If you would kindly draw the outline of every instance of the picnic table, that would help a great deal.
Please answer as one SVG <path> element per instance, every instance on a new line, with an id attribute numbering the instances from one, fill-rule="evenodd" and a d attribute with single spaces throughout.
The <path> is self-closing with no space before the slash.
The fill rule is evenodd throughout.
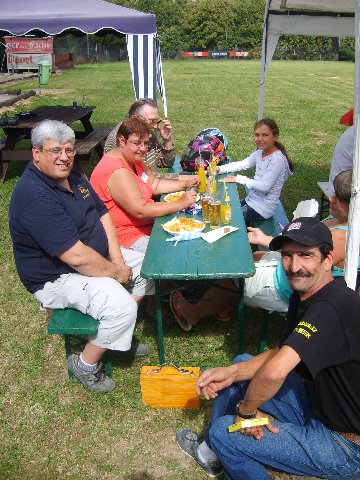
<path id="1" fill-rule="evenodd" d="M 175 214 L 156 218 L 153 227 L 141 271 L 141 277 L 155 279 L 155 292 L 157 311 L 157 322 L 160 365 L 165 363 L 165 356 L 161 305 L 162 297 L 169 292 L 162 291 L 161 280 L 171 280 L 206 282 L 210 285 L 220 279 L 230 278 L 238 280 L 238 286 L 234 285 L 234 290 L 238 294 L 237 317 L 237 329 L 238 333 L 237 348 L 239 353 L 243 351 L 243 305 L 244 279 L 255 274 L 255 269 L 252 252 L 249 244 L 236 184 L 227 184 L 232 208 L 232 226 L 239 227 L 237 231 L 231 233 L 212 243 L 208 243 L 201 238 L 179 242 L 175 247 L 174 242 L 165 241 L 170 236 L 162 229 L 162 224 L 173 218 Z M 168 171 L 178 171 L 178 159 L 174 167 Z M 205 232 L 209 231 L 209 224 L 206 224 Z M 201 214 L 194 217 L 201 219 Z"/>
<path id="2" fill-rule="evenodd" d="M 88 156 L 94 148 L 101 157 L 103 150 L 100 144 L 106 137 L 113 127 L 96 129 L 92 126 L 90 118 L 96 106 L 75 107 L 71 106 L 42 106 L 30 111 L 28 116 L 19 118 L 19 122 L 15 125 L 6 125 L 1 127 L 5 135 L 4 141 L 0 145 L 0 183 L 4 182 L 3 181 L 10 161 L 17 161 L 32 160 L 32 155 L 30 150 L 25 151 L 15 150 L 16 144 L 23 139 L 30 139 L 31 131 L 35 124 L 45 119 L 61 121 L 68 125 L 80 121 L 84 130 L 75 131 L 77 141 L 75 147 L 78 153 L 76 159 Z"/>

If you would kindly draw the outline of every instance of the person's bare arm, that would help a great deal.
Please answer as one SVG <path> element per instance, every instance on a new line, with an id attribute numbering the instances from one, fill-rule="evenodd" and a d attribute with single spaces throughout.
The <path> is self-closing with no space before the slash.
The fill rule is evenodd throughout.
<path id="1" fill-rule="evenodd" d="M 74 245 L 58 255 L 58 258 L 65 263 L 78 272 L 84 275 L 96 277 L 108 277 L 116 279 L 119 283 L 124 283 L 124 273 L 117 264 L 110 262 L 92 248 L 87 246 L 79 240 Z"/>
<path id="2" fill-rule="evenodd" d="M 245 362 L 236 363 L 226 367 L 221 367 L 209 369 L 202 373 L 197 382 L 197 390 L 198 394 L 202 393 L 206 399 L 215 398 L 217 397 L 219 391 L 229 386 L 237 381 L 250 380 L 253 378 L 258 369 L 278 352 L 278 348 L 273 350 L 269 350 L 261 354 L 256 356 Z"/>
<path id="3" fill-rule="evenodd" d="M 244 398 L 243 405 L 244 413 L 254 411 L 264 403 L 273 397 L 274 395 L 279 389 L 290 372 L 294 369 L 301 359 L 294 349 L 286 345 L 279 349 L 274 356 L 268 358 L 256 372 L 249 385 Z"/>
<path id="4" fill-rule="evenodd" d="M 346 240 L 346 231 L 342 230 L 333 230 L 331 231 L 333 243 L 333 264 L 338 266 L 342 268 L 344 265 L 345 256 Z"/>
<path id="5" fill-rule="evenodd" d="M 194 202 L 196 198 L 196 192 L 192 190 L 184 192 L 183 196 L 178 201 L 172 202 L 146 202 L 143 198 L 135 178 L 130 172 L 124 169 L 118 169 L 109 177 L 108 186 L 109 190 L 115 202 L 122 208 L 131 215 L 136 218 L 142 219 L 147 218 L 153 218 L 174 213 L 186 208 Z"/>
<path id="6" fill-rule="evenodd" d="M 294 349 L 285 345 L 273 356 L 257 370 L 248 387 L 241 405 L 240 406 L 240 413 L 247 414 L 255 412 L 262 405 L 271 399 L 280 389 L 289 373 L 294 369 L 301 359 Z M 239 431 L 243 434 L 252 436 L 259 441 L 264 434 L 262 426 L 246 427 Z M 273 433 L 277 433 L 279 431 L 270 421 L 266 428 Z M 256 418 L 266 417 L 265 413 L 257 412 Z M 242 416 L 237 416 L 235 422 L 239 422 L 243 420 Z"/>
<path id="7" fill-rule="evenodd" d="M 123 281 L 120 283 L 126 283 L 131 280 L 132 276 L 132 271 L 130 267 L 125 264 L 119 245 L 117 232 L 114 224 L 109 213 L 107 213 L 101 217 L 100 220 L 102 222 L 108 241 L 109 254 L 111 262 L 117 265 L 122 272 Z"/>
<path id="8" fill-rule="evenodd" d="M 187 176 L 184 178 L 179 177 L 179 180 L 168 179 L 160 178 L 162 179 L 156 178 L 152 184 L 153 194 L 171 193 L 172 192 L 181 191 L 199 185 L 199 178 L 196 174 L 191 176 Z"/>
<path id="9" fill-rule="evenodd" d="M 260 230 L 262 229 L 251 227 L 247 227 L 249 243 L 254 244 L 260 245 L 265 247 L 269 247 L 269 245 L 273 237 L 265 234 Z"/>

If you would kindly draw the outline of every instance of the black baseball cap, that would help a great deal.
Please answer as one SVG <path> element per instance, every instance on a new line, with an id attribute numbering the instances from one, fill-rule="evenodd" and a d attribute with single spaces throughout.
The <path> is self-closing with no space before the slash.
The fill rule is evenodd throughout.
<path id="1" fill-rule="evenodd" d="M 328 244 L 333 250 L 333 245 L 331 232 L 326 225 L 314 218 L 310 217 L 299 217 L 288 224 L 283 230 L 281 234 L 272 239 L 269 245 L 270 250 L 279 250 L 282 246 L 283 240 L 287 239 L 292 240 L 306 246 L 315 246 L 324 243 Z"/>

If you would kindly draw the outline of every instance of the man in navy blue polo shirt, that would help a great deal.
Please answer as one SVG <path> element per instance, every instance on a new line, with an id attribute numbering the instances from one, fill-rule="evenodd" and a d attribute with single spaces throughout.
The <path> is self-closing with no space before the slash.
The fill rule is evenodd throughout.
<path id="1" fill-rule="evenodd" d="M 100 360 L 107 349 L 137 354 L 145 346 L 131 344 L 137 313 L 137 304 L 123 285 L 132 281 L 132 270 L 124 263 L 118 243 L 116 231 L 107 209 L 83 175 L 73 170 L 75 135 L 71 128 L 61 122 L 46 120 L 34 127 L 31 138 L 33 157 L 14 189 L 9 208 L 9 222 L 16 266 L 21 280 L 29 292 L 33 293 L 45 309 L 72 307 L 92 316 L 100 322 L 97 334 L 91 337 L 80 355 L 74 354 L 68 358 L 68 367 L 86 388 L 96 391 L 111 391 L 115 386 L 114 381 L 105 375 Z"/>

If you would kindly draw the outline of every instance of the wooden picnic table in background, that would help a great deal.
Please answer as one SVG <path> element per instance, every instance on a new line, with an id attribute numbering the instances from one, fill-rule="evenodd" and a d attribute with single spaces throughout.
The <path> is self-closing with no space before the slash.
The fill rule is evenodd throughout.
<path id="1" fill-rule="evenodd" d="M 95 106 L 76 107 L 70 106 L 42 106 L 30 111 L 28 117 L 19 117 L 19 122 L 15 125 L 6 125 L 1 127 L 6 135 L 4 143 L 0 143 L 0 183 L 4 182 L 3 181 L 10 161 L 28 161 L 32 159 L 31 150 L 15 150 L 16 144 L 23 139 L 30 139 L 32 128 L 39 122 L 46 119 L 62 121 L 64 124 L 70 125 L 78 121 L 82 124 L 84 130 L 75 131 L 76 139 L 76 143 L 75 147 L 78 153 L 76 159 L 89 157 L 94 148 L 100 157 L 104 153 L 101 144 L 113 127 L 107 127 L 94 129 L 90 119 Z"/>

